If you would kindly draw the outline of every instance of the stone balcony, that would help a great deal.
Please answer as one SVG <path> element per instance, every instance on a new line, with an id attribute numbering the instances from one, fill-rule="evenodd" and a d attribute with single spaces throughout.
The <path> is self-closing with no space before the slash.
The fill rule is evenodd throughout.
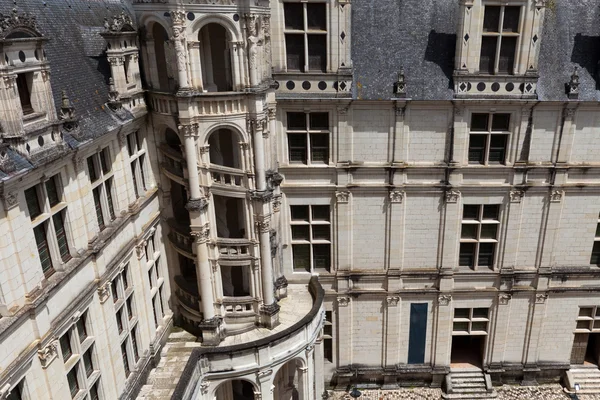
<path id="1" fill-rule="evenodd" d="M 191 101 L 191 108 L 196 116 L 203 117 L 225 116 L 246 114 L 248 110 L 247 105 L 246 95 L 239 92 L 196 92 L 192 91 L 187 99 Z M 163 115 L 168 115 L 175 116 L 179 114 L 178 103 L 178 97 L 174 94 L 162 93 L 150 91 L 148 93 L 150 106 L 153 112 Z"/>

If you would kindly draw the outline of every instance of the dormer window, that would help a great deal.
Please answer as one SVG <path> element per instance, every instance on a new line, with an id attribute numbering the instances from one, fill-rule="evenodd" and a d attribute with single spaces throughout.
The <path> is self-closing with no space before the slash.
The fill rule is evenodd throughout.
<path id="1" fill-rule="evenodd" d="M 493 74 L 513 74 L 514 70 L 515 56 L 519 37 L 519 33 L 521 6 L 485 6 L 482 35 L 480 59 L 479 62 L 479 72 Z"/>
<path id="2" fill-rule="evenodd" d="M 285 40 L 287 60 L 287 67 L 288 71 L 316 72 L 315 71 L 325 72 L 327 65 L 327 34 L 326 3 L 284 3 L 285 35 Z"/>
<path id="3" fill-rule="evenodd" d="M 33 80 L 33 73 L 22 73 L 17 75 L 16 83 L 17 85 L 18 93 L 23 115 L 27 115 L 34 112 L 31 101 L 31 88 Z"/>

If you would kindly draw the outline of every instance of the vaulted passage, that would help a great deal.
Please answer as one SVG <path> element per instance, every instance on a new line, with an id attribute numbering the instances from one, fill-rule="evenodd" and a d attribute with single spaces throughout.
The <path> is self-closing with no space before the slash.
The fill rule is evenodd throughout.
<path id="1" fill-rule="evenodd" d="M 204 89 L 209 92 L 220 92 L 233 90 L 232 84 L 231 61 L 231 56 L 230 49 L 227 42 L 227 31 L 221 25 L 214 23 L 210 23 L 202 28 L 199 34 L 201 65 Z"/>
<path id="2" fill-rule="evenodd" d="M 255 400 L 254 392 L 254 388 L 251 382 L 243 380 L 232 380 L 222 383 L 218 388 L 215 393 L 214 400 Z"/>
<path id="3" fill-rule="evenodd" d="M 302 366 L 302 361 L 297 359 L 288 362 L 281 367 L 275 376 L 274 383 L 275 388 L 273 394 L 273 400 L 301 400 L 305 399 L 304 392 L 304 387 L 306 378 Z"/>
<path id="4" fill-rule="evenodd" d="M 165 47 L 168 42 L 168 36 L 164 28 L 159 23 L 154 23 L 152 29 L 153 48 L 155 57 L 155 65 L 158 82 L 157 81 L 159 91 L 170 91 L 166 56 L 167 52 Z"/>
<path id="5" fill-rule="evenodd" d="M 233 168 L 241 169 L 241 163 L 238 136 L 232 131 L 228 129 L 220 129 L 212 133 L 209 139 L 209 152 L 211 165 L 212 164 Z"/>

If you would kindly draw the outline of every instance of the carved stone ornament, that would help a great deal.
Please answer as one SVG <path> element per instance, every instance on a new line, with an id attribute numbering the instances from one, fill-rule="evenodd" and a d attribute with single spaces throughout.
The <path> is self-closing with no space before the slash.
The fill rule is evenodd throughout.
<path id="1" fill-rule="evenodd" d="M 204 243 L 208 242 L 209 238 L 210 230 L 209 224 L 208 223 L 203 226 L 197 228 L 193 228 L 190 234 L 193 238 L 194 237 L 197 243 Z"/>
<path id="2" fill-rule="evenodd" d="M 461 193 L 459 191 L 455 190 L 450 190 L 446 192 L 445 197 L 447 203 L 457 203 Z"/>
<path id="3" fill-rule="evenodd" d="M 562 198 L 564 194 L 564 191 L 560 190 L 554 190 L 550 195 L 550 202 L 554 203 L 558 203 L 562 201 Z"/>
<path id="4" fill-rule="evenodd" d="M 548 297 L 548 294 L 546 293 L 537 293 L 536 296 L 535 300 L 536 304 L 544 304 L 546 301 Z"/>
<path id="5" fill-rule="evenodd" d="M 58 352 L 58 340 L 53 340 L 44 347 L 38 350 L 38 355 L 42 368 L 46 369 L 52 362 L 53 360 L 57 358 Z"/>
<path id="6" fill-rule="evenodd" d="M 15 29 L 25 30 L 35 34 L 35 36 L 41 36 L 37 30 L 36 22 L 36 18 L 34 15 L 27 13 L 18 13 L 17 9 L 13 8 L 10 15 L 5 15 L 0 12 L 0 38 L 4 38 Z"/>
<path id="7" fill-rule="evenodd" d="M 186 137 L 193 137 L 197 136 L 198 128 L 198 124 L 192 124 L 188 125 L 180 125 L 178 126 L 179 132 L 183 134 Z"/>
<path id="8" fill-rule="evenodd" d="M 344 307 L 348 306 L 348 305 L 350 301 L 349 297 L 345 297 L 345 296 L 343 297 L 339 297 L 337 298 L 337 302 L 339 307 Z"/>
<path id="9" fill-rule="evenodd" d="M 266 369 L 268 370 L 258 371 L 256 374 L 259 379 L 264 377 L 269 376 L 273 373 L 273 370 L 271 369 Z"/>
<path id="10" fill-rule="evenodd" d="M 576 112 L 576 108 L 568 108 L 564 109 L 564 116 L 565 118 L 572 119 L 574 116 Z"/>
<path id="11" fill-rule="evenodd" d="M 16 206 L 17 206 L 18 202 L 18 197 L 17 192 L 11 191 L 10 191 L 3 194 L 4 200 L 5 210 L 7 210 L 11 209 Z"/>
<path id="12" fill-rule="evenodd" d="M 511 299 L 512 297 L 512 295 L 507 293 L 503 293 L 498 296 L 499 304 L 502 305 L 507 305 Z"/>
<path id="13" fill-rule="evenodd" d="M 449 304 L 452 299 L 452 296 L 449 294 L 445 294 L 443 295 L 439 295 L 438 297 L 438 301 L 439 305 L 444 306 L 450 305 Z"/>
<path id="14" fill-rule="evenodd" d="M 5 76 L 3 77 L 5 88 L 8 90 L 13 89 L 14 86 L 16 81 L 16 75 L 11 75 L 9 76 Z"/>
<path id="15" fill-rule="evenodd" d="M 389 195 L 391 203 L 403 203 L 404 193 L 403 191 L 396 190 L 389 192 Z"/>
<path id="16" fill-rule="evenodd" d="M 15 162 L 10 156 L 8 150 L 10 146 L 6 143 L 0 143 L 0 168 L 3 172 L 7 173 L 14 172 L 16 168 Z"/>
<path id="17" fill-rule="evenodd" d="M 406 97 L 406 86 L 404 68 L 402 67 L 401 66 L 400 70 L 397 75 L 397 80 L 394 85 L 394 93 L 396 97 Z"/>
<path id="18" fill-rule="evenodd" d="M 120 32 L 124 30 L 129 31 L 134 31 L 134 24 L 132 18 L 123 12 L 119 15 L 115 15 L 111 18 L 104 18 L 104 27 L 106 31 L 113 32 Z"/>
<path id="19" fill-rule="evenodd" d="M 349 192 L 347 191 L 339 191 L 341 192 L 336 192 L 336 198 L 338 203 L 348 203 L 349 201 Z"/>
<path id="20" fill-rule="evenodd" d="M 569 99 L 577 99 L 579 95 L 579 85 L 580 85 L 578 72 L 578 68 L 576 66 L 574 69 L 573 75 L 572 73 L 569 83 L 567 85 L 567 94 Z"/>
<path id="21" fill-rule="evenodd" d="M 200 384 L 200 388 L 202 393 L 205 394 L 209 393 L 208 392 L 209 386 L 210 388 L 210 383 L 206 381 L 202 381 Z"/>
<path id="22" fill-rule="evenodd" d="M 547 0 L 535 0 L 535 7 L 539 9 L 547 6 Z"/>
<path id="23" fill-rule="evenodd" d="M 99 286 L 97 290 L 100 302 L 102 305 L 110 296 L 110 282 L 108 281 L 103 284 L 104 285 Z"/>
<path id="24" fill-rule="evenodd" d="M 400 299 L 399 296 L 390 296 L 392 297 L 387 297 L 386 299 L 388 306 L 390 306 L 394 307 L 398 305 Z"/>
<path id="25" fill-rule="evenodd" d="M 277 195 L 273 197 L 273 212 L 279 212 L 281 209 L 282 200 L 282 196 L 281 195 Z"/>
<path id="26" fill-rule="evenodd" d="M 137 257 L 138 260 L 142 259 L 145 253 L 145 251 L 144 251 L 148 241 L 144 240 L 136 246 L 135 246 Z"/>
<path id="27" fill-rule="evenodd" d="M 511 190 L 510 193 L 510 202 L 513 203 L 521 203 L 522 200 L 525 194 L 523 190 Z"/>
<path id="28" fill-rule="evenodd" d="M 270 223 L 271 217 L 270 215 L 267 215 L 263 216 L 258 216 L 255 225 L 258 232 L 261 233 L 269 232 L 270 230 Z"/>
<path id="29" fill-rule="evenodd" d="M 208 207 L 208 200 L 205 198 L 201 198 L 197 199 L 189 199 L 185 206 L 186 209 L 191 212 L 200 212 L 204 210 Z"/>
<path id="30" fill-rule="evenodd" d="M 6 383 L 1 389 L 0 387 L 0 400 L 6 400 L 11 393 L 11 387 L 10 383 Z"/>
<path id="31" fill-rule="evenodd" d="M 405 114 L 405 107 L 397 106 L 395 108 L 395 115 L 398 117 L 403 118 Z"/>
<path id="32" fill-rule="evenodd" d="M 186 20 L 186 15 L 185 11 L 180 10 L 170 11 L 170 15 L 173 25 L 184 25 Z"/>

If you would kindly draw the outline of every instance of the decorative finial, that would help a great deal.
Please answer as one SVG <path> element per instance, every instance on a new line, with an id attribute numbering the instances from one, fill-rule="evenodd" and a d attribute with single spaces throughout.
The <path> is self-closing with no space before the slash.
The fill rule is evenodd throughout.
<path id="1" fill-rule="evenodd" d="M 114 82 L 114 80 L 111 76 L 109 79 L 109 96 L 108 103 L 110 108 L 114 110 L 120 109 L 122 104 L 120 100 L 119 99 L 119 93 L 116 89 Z"/>
<path id="2" fill-rule="evenodd" d="M 394 94 L 398 97 L 405 97 L 406 95 L 406 86 L 404 69 L 402 66 L 399 71 L 397 77 L 397 81 L 394 85 Z"/>
<path id="3" fill-rule="evenodd" d="M 132 18 L 124 12 L 119 15 L 115 15 L 111 18 L 104 17 L 104 27 L 106 31 L 113 32 L 130 31 L 134 31 L 134 24 Z"/>
<path id="4" fill-rule="evenodd" d="M 62 119 L 70 119 L 74 118 L 74 108 L 67 95 L 65 90 L 62 90 L 62 99 L 60 113 L 59 118 Z"/>
<path id="5" fill-rule="evenodd" d="M 569 99 L 577 99 L 579 94 L 579 85 L 580 85 L 578 72 L 578 68 L 576 66 L 574 69 L 573 75 L 572 73 L 569 83 L 567 85 L 567 92 Z"/>

